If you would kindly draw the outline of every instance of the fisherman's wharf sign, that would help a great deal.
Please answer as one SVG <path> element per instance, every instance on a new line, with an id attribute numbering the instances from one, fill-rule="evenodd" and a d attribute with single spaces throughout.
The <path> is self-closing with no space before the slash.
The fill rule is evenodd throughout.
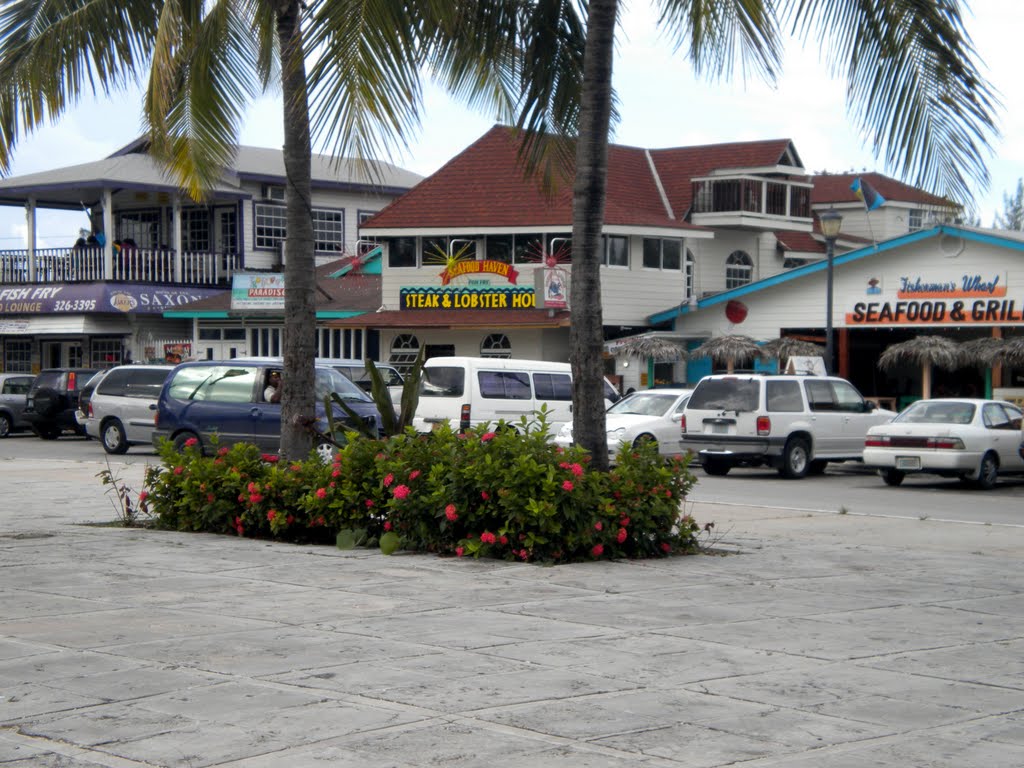
<path id="1" fill-rule="evenodd" d="M 895 299 L 885 299 L 880 280 L 876 278 L 868 280 L 866 295 L 872 300 L 855 302 L 851 311 L 846 314 L 846 324 L 850 326 L 893 325 L 921 324 L 925 325 L 1006 324 L 1024 322 L 1024 296 L 1008 297 L 1006 274 L 972 274 L 942 276 L 902 275 L 897 278 Z"/>

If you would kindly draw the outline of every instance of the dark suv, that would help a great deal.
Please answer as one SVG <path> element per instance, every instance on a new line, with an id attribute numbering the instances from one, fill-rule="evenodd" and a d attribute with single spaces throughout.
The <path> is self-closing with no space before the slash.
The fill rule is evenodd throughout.
<path id="1" fill-rule="evenodd" d="M 41 438 L 50 440 L 58 438 L 66 429 L 80 435 L 85 435 L 84 427 L 77 422 L 75 415 L 79 405 L 79 397 L 81 389 L 98 370 L 83 368 L 56 368 L 42 370 L 34 380 L 28 393 L 24 417 L 35 433 Z"/>

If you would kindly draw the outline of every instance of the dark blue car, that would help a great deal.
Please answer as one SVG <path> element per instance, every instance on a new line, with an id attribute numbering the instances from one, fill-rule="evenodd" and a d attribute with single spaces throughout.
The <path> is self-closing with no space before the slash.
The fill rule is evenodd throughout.
<path id="1" fill-rule="evenodd" d="M 166 439 L 181 447 L 189 438 L 197 438 L 204 453 L 210 453 L 215 434 L 217 446 L 228 446 L 240 442 L 254 443 L 264 453 L 276 453 L 279 449 L 281 425 L 281 403 L 270 401 L 267 390 L 272 372 L 282 372 L 281 360 L 241 361 L 228 360 L 183 363 L 177 366 L 168 377 L 157 402 L 153 436 L 154 446 Z M 323 402 L 325 397 L 335 392 L 370 426 L 380 428 L 380 415 L 372 399 L 346 376 L 326 366 L 317 366 L 315 373 L 317 428 L 322 432 L 328 431 Z M 334 417 L 336 425 L 351 422 L 351 418 L 335 404 Z M 317 447 L 329 455 L 330 445 Z M 284 387 L 287 387 L 287 372 L 283 372 Z"/>

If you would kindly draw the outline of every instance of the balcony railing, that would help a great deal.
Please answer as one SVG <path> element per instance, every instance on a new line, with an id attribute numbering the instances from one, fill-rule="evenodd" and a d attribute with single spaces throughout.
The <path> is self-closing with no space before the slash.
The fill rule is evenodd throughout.
<path id="1" fill-rule="evenodd" d="M 240 269 L 241 256 L 195 252 L 177 253 L 171 250 L 126 248 L 114 252 L 110 275 L 105 268 L 103 249 L 95 247 L 37 249 L 34 253 L 34 279 L 30 269 L 30 256 L 28 250 L 0 250 L 0 284 L 112 281 L 151 283 L 178 283 L 188 285 L 217 285 L 229 283 L 233 273 Z"/>
<path id="2" fill-rule="evenodd" d="M 716 180 L 706 179 L 693 182 L 693 210 L 695 214 L 714 213 L 748 213 L 797 218 L 811 218 L 810 188 L 759 178 L 733 178 Z"/>

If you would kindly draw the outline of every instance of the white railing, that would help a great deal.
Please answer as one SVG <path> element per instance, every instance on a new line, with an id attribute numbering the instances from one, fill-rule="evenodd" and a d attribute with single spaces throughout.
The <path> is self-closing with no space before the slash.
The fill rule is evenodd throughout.
<path id="1" fill-rule="evenodd" d="M 30 268 L 29 250 L 0 250 L 0 284 L 9 284 L 69 282 L 85 282 L 107 280 L 148 283 L 178 283 L 188 285 L 214 285 L 230 283 L 232 274 L 240 268 L 241 257 L 235 255 L 189 252 L 178 255 L 172 250 L 128 248 L 114 249 L 111 274 L 106 274 L 103 248 L 85 247 L 37 249 L 31 262 L 34 266 L 34 277 Z"/>

